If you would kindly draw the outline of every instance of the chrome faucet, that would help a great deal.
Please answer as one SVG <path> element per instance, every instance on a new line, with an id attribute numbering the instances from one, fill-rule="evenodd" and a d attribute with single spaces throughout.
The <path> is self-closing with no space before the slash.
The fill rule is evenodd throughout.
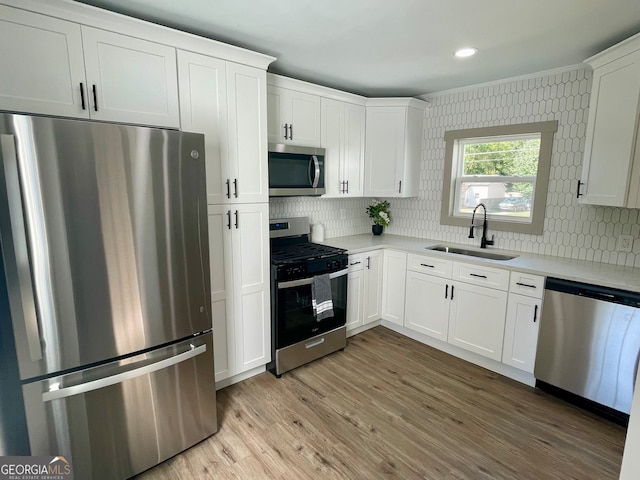
<path id="1" fill-rule="evenodd" d="M 482 236 L 481 241 L 480 248 L 486 248 L 487 245 L 493 245 L 495 240 L 495 235 L 492 235 L 491 241 L 486 238 L 487 226 L 487 212 L 486 207 L 483 203 L 479 203 L 473 210 L 471 226 L 470 227 L 470 232 L 468 238 L 474 238 L 475 217 L 476 211 L 482 205 L 484 212 L 484 221 L 482 225 Z"/>

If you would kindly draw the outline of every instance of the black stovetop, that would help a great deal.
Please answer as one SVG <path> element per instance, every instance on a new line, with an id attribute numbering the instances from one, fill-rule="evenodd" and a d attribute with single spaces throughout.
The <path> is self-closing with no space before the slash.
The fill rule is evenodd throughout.
<path id="1" fill-rule="evenodd" d="M 281 264 L 294 263 L 322 258 L 325 258 L 337 255 L 344 254 L 345 250 L 325 245 L 318 244 L 307 241 L 302 243 L 286 244 L 282 245 L 272 244 L 271 249 L 271 259 L 272 263 Z"/>

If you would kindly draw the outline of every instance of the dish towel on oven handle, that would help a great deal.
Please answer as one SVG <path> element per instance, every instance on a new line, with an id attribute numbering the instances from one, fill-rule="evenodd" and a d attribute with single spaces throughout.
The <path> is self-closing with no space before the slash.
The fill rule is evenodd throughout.
<path id="1" fill-rule="evenodd" d="M 331 281 L 329 273 L 313 277 L 312 290 L 312 305 L 317 322 L 334 316 L 331 286 Z"/>

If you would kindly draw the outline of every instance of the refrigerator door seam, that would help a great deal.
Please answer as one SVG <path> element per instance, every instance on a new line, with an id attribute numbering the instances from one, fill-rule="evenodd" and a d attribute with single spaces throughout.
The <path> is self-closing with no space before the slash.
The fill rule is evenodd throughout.
<path id="1" fill-rule="evenodd" d="M 175 365 L 206 352 L 206 345 L 203 344 L 197 347 L 191 346 L 191 350 L 157 362 L 136 369 L 73 386 L 49 391 L 42 393 L 42 400 L 45 402 L 65 398 L 103 388 L 123 382 L 123 381 L 135 378 Z"/>

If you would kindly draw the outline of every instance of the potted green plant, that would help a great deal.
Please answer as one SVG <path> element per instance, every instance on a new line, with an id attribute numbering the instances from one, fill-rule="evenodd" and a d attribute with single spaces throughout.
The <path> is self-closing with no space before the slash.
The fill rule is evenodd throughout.
<path id="1" fill-rule="evenodd" d="M 374 235 L 380 235 L 385 227 L 389 225 L 391 220 L 390 205 L 388 201 L 382 201 L 374 199 L 370 205 L 366 209 L 367 213 L 374 223 L 372 226 L 372 231 Z"/>

